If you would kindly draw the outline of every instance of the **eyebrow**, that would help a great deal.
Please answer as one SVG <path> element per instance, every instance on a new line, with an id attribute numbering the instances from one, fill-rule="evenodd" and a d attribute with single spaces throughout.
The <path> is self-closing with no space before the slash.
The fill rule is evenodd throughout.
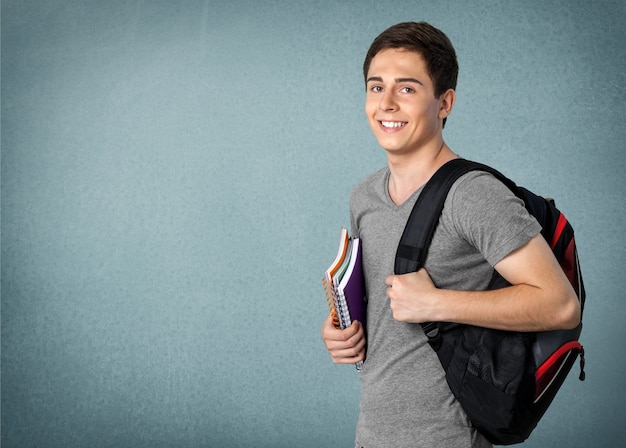
<path id="1" fill-rule="evenodd" d="M 416 83 L 422 85 L 424 84 L 420 81 L 414 78 L 407 77 L 405 78 L 396 78 L 395 81 L 397 83 L 402 83 L 407 82 Z M 368 83 L 372 81 L 379 82 L 383 82 L 383 79 L 380 77 L 371 77 L 367 79 L 366 83 Z"/>

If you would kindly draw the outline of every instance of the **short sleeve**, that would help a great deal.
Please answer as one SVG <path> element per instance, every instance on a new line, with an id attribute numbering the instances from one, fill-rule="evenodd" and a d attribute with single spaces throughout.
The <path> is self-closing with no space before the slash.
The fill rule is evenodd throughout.
<path id="1" fill-rule="evenodd" d="M 522 200 L 516 196 L 502 183 L 489 173 L 483 172 L 470 172 L 459 179 L 452 187 L 446 201 L 445 207 L 450 207 L 452 223 L 459 235 L 479 251 L 487 262 L 493 266 L 513 251 L 527 243 L 541 231 L 541 227 L 537 221 L 526 209 Z"/>

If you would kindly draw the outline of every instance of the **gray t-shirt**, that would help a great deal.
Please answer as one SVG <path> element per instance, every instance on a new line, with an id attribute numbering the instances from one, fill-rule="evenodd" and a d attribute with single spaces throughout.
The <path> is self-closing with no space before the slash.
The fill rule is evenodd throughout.
<path id="1" fill-rule="evenodd" d="M 363 244 L 363 262 L 368 300 L 366 360 L 361 374 L 361 401 L 355 446 L 368 448 L 445 447 L 481 448 L 491 446 L 471 425 L 446 383 L 443 370 L 419 324 L 397 322 L 393 318 L 386 292 L 385 278 L 392 273 L 397 246 L 409 215 L 421 189 L 400 205 L 393 204 L 388 192 L 389 168 L 384 168 L 368 177 L 355 187 L 350 198 L 350 209 L 352 234 L 361 236 Z M 493 273 L 493 265 L 537 235 L 541 229 L 535 218 L 528 214 L 522 202 L 490 174 L 472 171 L 460 178 L 453 186 L 446 200 L 440 221 L 431 244 L 425 267 L 438 288 L 463 290 L 482 290 L 487 287 Z"/>

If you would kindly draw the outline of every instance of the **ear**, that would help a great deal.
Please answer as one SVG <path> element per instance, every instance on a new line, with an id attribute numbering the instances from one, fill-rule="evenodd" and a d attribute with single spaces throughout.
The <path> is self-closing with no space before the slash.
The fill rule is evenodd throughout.
<path id="1" fill-rule="evenodd" d="M 441 119 L 447 118 L 451 113 L 454 106 L 456 95 L 454 89 L 450 89 L 440 95 L 439 102 L 439 113 L 438 117 Z"/>

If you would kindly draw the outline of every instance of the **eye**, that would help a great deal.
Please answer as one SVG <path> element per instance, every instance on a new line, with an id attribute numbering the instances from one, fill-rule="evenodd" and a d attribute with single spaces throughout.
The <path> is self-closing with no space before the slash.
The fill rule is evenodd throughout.
<path id="1" fill-rule="evenodd" d="M 406 87 L 402 87 L 400 91 L 402 92 L 400 93 L 408 93 L 408 94 L 416 92 L 414 91 L 416 90 L 411 87 L 405 86 Z"/>
<path id="2" fill-rule="evenodd" d="M 379 93 L 383 91 L 383 88 L 381 86 L 377 85 L 372 85 L 369 90 L 374 93 Z"/>

